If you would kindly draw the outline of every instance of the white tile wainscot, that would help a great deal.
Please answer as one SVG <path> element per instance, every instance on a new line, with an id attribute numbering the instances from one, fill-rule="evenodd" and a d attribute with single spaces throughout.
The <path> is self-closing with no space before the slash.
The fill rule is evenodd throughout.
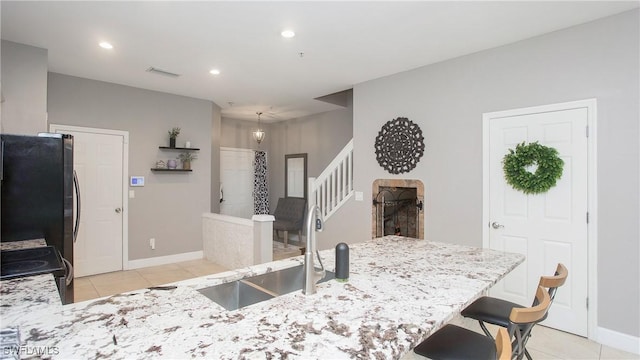
<path id="1" fill-rule="evenodd" d="M 227 311 L 199 293 L 198 289 L 298 265 L 304 260 L 301 256 L 174 283 L 177 288 L 170 290 L 156 290 L 144 289 L 74 304 L 30 308 L 28 304 L 38 305 L 37 300 L 26 296 L 32 289 L 13 280 L 2 281 L 2 295 L 23 299 L 21 303 L 0 308 L 3 328 L 19 326 L 24 349 L 48 349 L 53 359 L 79 359 L 98 358 L 121 359 L 177 359 L 200 358 L 223 359 L 258 359 L 277 358 L 300 359 L 398 359 L 451 319 L 462 309 L 525 260 L 522 255 L 394 236 L 388 236 L 350 245 L 350 276 L 347 284 L 332 280 L 318 285 L 317 294 L 306 296 L 298 291 L 233 311 Z M 334 270 L 335 253 L 333 249 L 319 252 L 328 270 Z M 55 286 L 47 291 L 55 292 Z"/>
<path id="2" fill-rule="evenodd" d="M 275 218 L 271 215 L 253 215 L 252 220 L 225 215 L 210 213 L 204 213 L 202 217 L 203 225 L 203 245 L 205 259 L 230 269 L 234 269 L 272 261 L 273 233 L 273 222 Z"/>

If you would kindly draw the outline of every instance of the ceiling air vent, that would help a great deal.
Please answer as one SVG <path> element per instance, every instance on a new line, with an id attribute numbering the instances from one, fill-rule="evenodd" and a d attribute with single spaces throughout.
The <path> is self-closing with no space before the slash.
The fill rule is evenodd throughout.
<path id="1" fill-rule="evenodd" d="M 149 67 L 146 71 L 152 73 L 165 76 L 172 77 L 178 77 L 181 75 L 153 67 Z"/>

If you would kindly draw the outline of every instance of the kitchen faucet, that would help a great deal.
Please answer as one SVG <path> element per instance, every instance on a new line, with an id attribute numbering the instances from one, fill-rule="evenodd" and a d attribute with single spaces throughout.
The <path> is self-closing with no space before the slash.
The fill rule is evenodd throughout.
<path id="1" fill-rule="evenodd" d="M 320 208 L 316 205 L 309 207 L 306 220 L 306 232 L 307 236 L 306 241 L 306 247 L 303 270 L 304 271 L 303 286 L 302 290 L 304 295 L 313 295 L 316 291 L 316 283 L 325 276 L 325 269 L 316 246 L 315 232 L 321 232 L 323 229 L 323 220 Z M 314 252 L 317 256 L 322 271 L 316 271 L 314 264 Z"/>

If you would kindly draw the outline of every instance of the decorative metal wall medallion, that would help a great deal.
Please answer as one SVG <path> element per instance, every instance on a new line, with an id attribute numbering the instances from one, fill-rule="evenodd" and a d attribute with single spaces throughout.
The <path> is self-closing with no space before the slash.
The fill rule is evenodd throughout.
<path id="1" fill-rule="evenodd" d="M 419 126 L 408 119 L 404 117 L 398 117 L 382 126 L 375 141 L 375 147 L 376 159 L 381 166 L 392 174 L 398 174 L 408 172 L 415 168 L 421 157 L 423 156 L 425 147 L 422 132 Z"/>

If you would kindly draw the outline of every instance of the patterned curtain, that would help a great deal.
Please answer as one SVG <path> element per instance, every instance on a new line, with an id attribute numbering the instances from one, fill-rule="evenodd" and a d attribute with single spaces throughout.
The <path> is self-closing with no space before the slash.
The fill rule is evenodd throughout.
<path id="1" fill-rule="evenodd" d="M 254 214 L 258 215 L 261 214 L 269 214 L 269 206 L 267 176 L 267 165 L 266 152 L 258 150 L 255 151 L 254 168 Z"/>

